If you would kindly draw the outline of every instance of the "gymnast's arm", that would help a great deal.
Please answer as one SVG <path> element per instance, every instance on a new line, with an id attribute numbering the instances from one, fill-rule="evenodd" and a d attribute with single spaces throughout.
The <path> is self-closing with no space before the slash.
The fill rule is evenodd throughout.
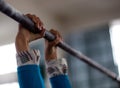
<path id="1" fill-rule="evenodd" d="M 54 35 L 55 35 L 56 39 L 55 40 L 50 42 L 46 40 L 45 41 L 45 58 L 47 70 L 47 72 L 49 76 L 52 88 L 71 88 L 71 86 L 68 76 L 67 72 L 68 68 L 66 60 L 63 58 L 58 59 L 57 54 L 57 44 L 60 42 L 62 42 L 62 38 L 59 32 L 55 30 L 54 31 L 53 29 L 49 31 Z"/>
<path id="2" fill-rule="evenodd" d="M 26 30 L 20 25 L 18 33 L 16 37 L 16 46 L 17 54 L 18 74 L 18 79 L 20 87 L 21 88 L 44 88 L 44 85 L 43 80 L 40 73 L 38 64 L 39 62 L 39 58 L 40 54 L 39 51 L 35 50 L 31 50 L 29 47 L 28 43 L 36 39 L 41 38 L 42 38 L 44 34 L 44 30 L 42 30 L 41 34 L 36 34 L 36 35 Z M 52 86 L 52 88 L 71 88 L 68 76 L 67 75 L 67 65 L 65 59 L 57 59 L 57 49 L 56 45 L 59 43 L 60 35 L 53 30 L 51 30 L 51 34 L 52 33 L 56 35 L 56 40 L 52 42 L 48 42 L 46 39 L 45 44 L 46 48 L 45 49 L 45 54 L 47 69 L 47 71 L 50 77 L 50 81 Z M 36 25 L 38 28 L 41 27 L 41 23 L 39 19 L 40 18 L 35 17 L 34 15 L 32 16 L 29 15 L 36 24 Z"/>
<path id="3" fill-rule="evenodd" d="M 40 54 L 38 50 L 31 50 L 29 47 L 29 42 L 30 42 L 36 39 L 41 38 L 43 37 L 44 31 L 45 30 L 40 30 L 42 31 L 41 34 L 34 34 L 30 32 L 23 27 L 21 26 L 23 25 L 19 25 L 19 29 L 17 34 L 15 43 L 16 47 L 17 55 L 16 54 L 17 60 L 18 69 L 17 67 L 18 80 L 20 88 L 45 88 L 44 85 L 44 83 L 41 75 L 39 66 Z M 39 20 L 39 18 L 34 15 L 32 15 L 28 14 L 27 16 L 33 20 L 37 26 L 38 28 L 42 26 L 42 25 Z"/>

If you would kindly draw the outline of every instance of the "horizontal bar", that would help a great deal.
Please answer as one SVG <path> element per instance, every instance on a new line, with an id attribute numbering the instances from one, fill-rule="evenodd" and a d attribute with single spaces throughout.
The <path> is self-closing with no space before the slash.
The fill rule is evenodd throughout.
<path id="1" fill-rule="evenodd" d="M 60 42 L 58 45 L 58 47 L 59 47 L 70 54 L 74 56 L 80 60 L 81 60 L 89 65 L 105 74 L 117 82 L 120 83 L 120 79 L 117 75 L 117 74 L 111 71 L 99 64 L 94 61 L 88 57 L 84 55 L 80 52 L 79 52 L 72 48 L 64 42 Z M 38 33 L 41 31 L 38 31 L 33 22 L 28 18 L 15 9 L 10 5 L 3 0 L 0 0 L 0 11 L 9 17 L 13 19 L 24 26 L 25 27 L 29 29 L 29 31 L 30 31 L 34 33 Z M 46 29 L 44 38 L 50 41 L 54 40 L 55 38 L 55 36 L 48 31 Z"/>

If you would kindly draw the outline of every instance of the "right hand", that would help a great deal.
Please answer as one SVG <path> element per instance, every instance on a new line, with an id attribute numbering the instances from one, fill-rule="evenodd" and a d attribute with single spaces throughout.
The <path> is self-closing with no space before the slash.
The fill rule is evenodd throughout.
<path id="1" fill-rule="evenodd" d="M 62 43 L 62 38 L 59 32 L 53 29 L 50 30 L 50 31 L 54 36 L 55 34 L 56 39 L 52 41 L 45 40 L 45 58 L 48 63 L 50 60 L 57 59 L 57 43 L 58 45 L 61 41 Z"/>

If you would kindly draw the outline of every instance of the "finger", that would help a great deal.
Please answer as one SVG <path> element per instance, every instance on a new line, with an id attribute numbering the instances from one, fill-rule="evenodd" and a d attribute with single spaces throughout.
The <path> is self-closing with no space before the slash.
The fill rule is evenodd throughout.
<path id="1" fill-rule="evenodd" d="M 25 16 L 29 17 L 31 19 L 36 18 L 36 15 L 32 14 L 26 14 Z"/>
<path id="2" fill-rule="evenodd" d="M 40 27 L 39 23 L 35 23 L 35 25 L 39 30 L 40 28 Z"/>
<path id="3" fill-rule="evenodd" d="M 41 38 L 43 38 L 43 37 L 45 34 L 45 30 L 43 30 L 39 33 L 41 34 L 37 34 L 31 33 L 31 41 Z"/>
<path id="4" fill-rule="evenodd" d="M 36 25 L 37 23 L 37 19 L 35 15 L 33 15 L 31 19 Z"/>
<path id="5" fill-rule="evenodd" d="M 39 17 L 36 17 L 36 22 L 38 29 L 42 30 L 43 28 L 43 24 L 41 20 L 40 21 Z"/>
<path id="6" fill-rule="evenodd" d="M 40 20 L 38 16 L 37 18 L 37 16 L 33 14 L 34 15 L 30 14 L 26 14 L 25 16 L 29 17 L 31 20 L 35 21 L 35 23 L 38 23 L 43 24 L 41 20 Z"/>
<path id="7" fill-rule="evenodd" d="M 26 14 L 25 16 L 27 16 L 29 18 L 35 23 L 38 22 L 36 20 L 36 16 L 33 14 L 34 15 L 30 14 Z"/>
<path id="8" fill-rule="evenodd" d="M 50 31 L 54 36 L 55 34 L 56 39 L 62 40 L 62 36 L 60 34 L 57 30 L 51 29 Z"/>
<path id="9" fill-rule="evenodd" d="M 61 36 L 59 32 L 53 29 L 51 29 L 50 32 L 56 37 L 55 40 L 54 40 L 50 42 L 49 43 L 50 46 L 56 46 L 61 40 Z"/>
<path id="10" fill-rule="evenodd" d="M 26 16 L 31 19 L 32 19 L 33 15 L 29 14 L 25 14 L 25 16 Z"/>
<path id="11" fill-rule="evenodd" d="M 41 39 L 43 37 L 45 33 L 45 29 L 43 28 L 43 24 L 41 20 L 40 20 L 38 16 L 37 18 L 37 16 L 33 14 L 34 15 L 28 14 L 25 15 L 28 17 L 34 22 L 36 28 L 37 26 L 38 30 L 42 30 L 41 31 L 39 35 L 41 35 Z"/>
<path id="12" fill-rule="evenodd" d="M 42 23 L 39 18 L 38 16 L 37 18 L 37 16 L 33 14 L 34 15 L 28 14 L 24 15 L 26 16 L 32 20 L 37 28 L 40 29 L 41 29 L 41 23 Z"/>
<path id="13" fill-rule="evenodd" d="M 56 41 L 51 42 L 51 46 L 57 46 L 57 44 L 61 41 L 57 40 L 54 40 Z"/>
<path id="14" fill-rule="evenodd" d="M 35 15 L 30 15 L 30 17 L 34 22 L 36 24 L 42 25 L 43 24 L 41 20 L 39 19 L 40 18 Z"/>
<path id="15" fill-rule="evenodd" d="M 42 30 L 43 24 L 41 20 L 39 19 L 40 18 L 35 15 L 32 15 L 28 14 L 28 17 L 34 22 L 36 27 L 41 30 Z"/>
<path id="16" fill-rule="evenodd" d="M 51 29 L 50 32 L 55 35 L 61 36 L 59 32 L 57 30 Z"/>

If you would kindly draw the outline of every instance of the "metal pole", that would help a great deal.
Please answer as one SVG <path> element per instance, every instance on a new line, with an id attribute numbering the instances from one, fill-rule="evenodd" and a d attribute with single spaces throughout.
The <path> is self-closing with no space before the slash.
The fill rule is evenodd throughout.
<path id="1" fill-rule="evenodd" d="M 116 73 L 112 72 L 106 68 L 99 64 L 94 61 L 81 53 L 72 48 L 64 42 L 60 42 L 58 45 L 58 47 L 62 48 L 63 50 L 76 57 L 80 60 L 84 61 L 86 63 L 94 68 L 95 68 L 108 76 L 117 82 L 120 83 L 120 79 L 117 75 Z M 36 33 L 41 32 L 36 30 L 37 28 L 35 27 L 33 22 L 28 18 L 19 12 L 3 0 L 0 0 L 0 11 L 6 15 L 10 17 L 19 23 L 20 23 L 25 27 L 29 29 L 29 31 L 34 32 L 32 33 Z M 55 38 L 55 36 L 48 31 L 46 29 L 44 38 L 50 41 L 54 40 Z"/>

